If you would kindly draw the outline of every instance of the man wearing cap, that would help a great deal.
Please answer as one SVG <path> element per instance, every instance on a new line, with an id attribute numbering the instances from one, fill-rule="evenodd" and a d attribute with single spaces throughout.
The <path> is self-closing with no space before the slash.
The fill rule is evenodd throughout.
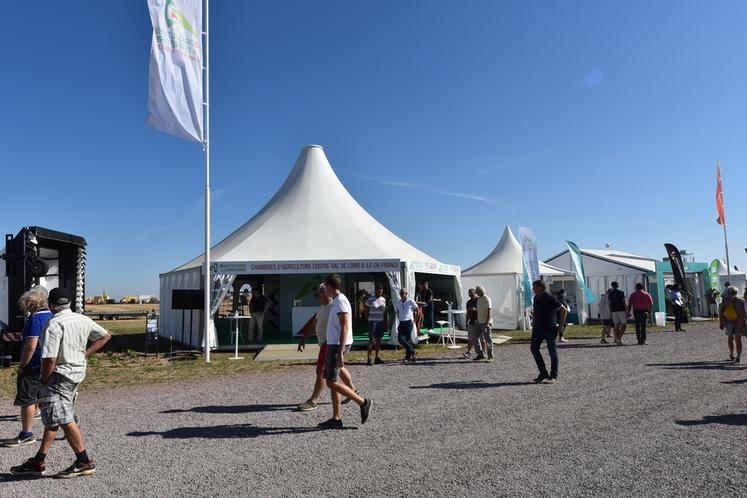
<path id="1" fill-rule="evenodd" d="M 42 352 L 41 377 L 42 387 L 39 392 L 39 405 L 45 430 L 41 444 L 37 454 L 19 466 L 11 467 L 11 473 L 17 475 L 41 476 L 46 474 L 45 458 L 55 439 L 59 426 L 64 430 L 66 440 L 75 453 L 76 459 L 72 465 L 56 475 L 62 479 L 95 474 L 96 465 L 86 452 L 83 436 L 75 420 L 74 407 L 74 398 L 80 384 L 86 376 L 87 357 L 104 346 L 112 338 L 109 333 L 89 318 L 70 310 L 71 293 L 65 288 L 54 288 L 49 295 L 49 308 L 54 315 L 49 321 L 41 336 Z M 90 346 L 86 347 L 91 340 Z"/>

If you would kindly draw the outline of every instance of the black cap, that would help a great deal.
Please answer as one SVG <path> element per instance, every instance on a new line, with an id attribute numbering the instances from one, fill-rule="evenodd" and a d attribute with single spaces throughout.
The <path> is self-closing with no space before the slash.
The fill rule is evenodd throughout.
<path id="1" fill-rule="evenodd" d="M 71 293 L 67 289 L 58 287 L 51 290 L 48 297 L 48 301 L 50 305 L 66 305 L 71 303 Z"/>

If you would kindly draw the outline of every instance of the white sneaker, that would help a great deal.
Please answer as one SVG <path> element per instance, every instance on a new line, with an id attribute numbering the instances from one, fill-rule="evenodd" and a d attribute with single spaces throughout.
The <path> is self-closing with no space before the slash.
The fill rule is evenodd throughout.
<path id="1" fill-rule="evenodd" d="M 562 337 L 559 340 L 559 342 L 564 343 L 568 342 L 568 340 L 566 338 Z"/>

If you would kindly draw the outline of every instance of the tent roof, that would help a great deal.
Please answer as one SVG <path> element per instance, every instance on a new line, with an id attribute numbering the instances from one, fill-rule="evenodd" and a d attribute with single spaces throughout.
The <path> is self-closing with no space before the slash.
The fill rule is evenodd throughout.
<path id="1" fill-rule="evenodd" d="M 277 192 L 256 215 L 211 249 L 211 262 L 312 261 L 382 259 L 392 259 L 438 263 L 435 259 L 399 238 L 370 215 L 348 192 L 335 174 L 321 146 L 309 145 L 303 148 L 290 174 Z M 203 254 L 175 270 L 184 270 L 202 265 Z"/>
<path id="2" fill-rule="evenodd" d="M 656 259 L 636 255 L 622 251 L 607 249 L 580 249 L 581 254 L 621 265 L 648 272 L 656 272 Z M 568 250 L 566 250 L 544 261 L 550 261 L 568 252 Z"/>
<path id="3" fill-rule="evenodd" d="M 737 276 L 746 275 L 744 274 L 746 273 L 735 270 L 731 270 L 731 272 L 729 272 L 727 267 L 725 263 L 723 261 L 719 260 L 718 259 L 719 267 L 719 272 L 720 276 L 725 276 L 729 275 L 729 273 L 733 276 Z"/>
<path id="4" fill-rule="evenodd" d="M 545 276 L 565 276 L 576 275 L 569 270 L 565 270 L 560 268 L 540 261 L 539 264 L 540 271 L 540 275 Z"/>
<path id="5" fill-rule="evenodd" d="M 520 244 L 513 234 L 509 226 L 506 226 L 500 239 L 491 253 L 486 256 L 483 260 L 462 272 L 462 275 L 483 275 L 506 274 L 522 274 L 522 249 Z"/>

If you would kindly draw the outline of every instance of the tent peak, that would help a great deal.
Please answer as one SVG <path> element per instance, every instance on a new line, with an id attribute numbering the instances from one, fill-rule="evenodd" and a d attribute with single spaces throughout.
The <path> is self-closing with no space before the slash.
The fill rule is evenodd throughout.
<path id="1" fill-rule="evenodd" d="M 316 144 L 307 144 L 301 149 L 307 149 L 316 148 L 324 150 L 324 147 L 320 145 Z"/>

